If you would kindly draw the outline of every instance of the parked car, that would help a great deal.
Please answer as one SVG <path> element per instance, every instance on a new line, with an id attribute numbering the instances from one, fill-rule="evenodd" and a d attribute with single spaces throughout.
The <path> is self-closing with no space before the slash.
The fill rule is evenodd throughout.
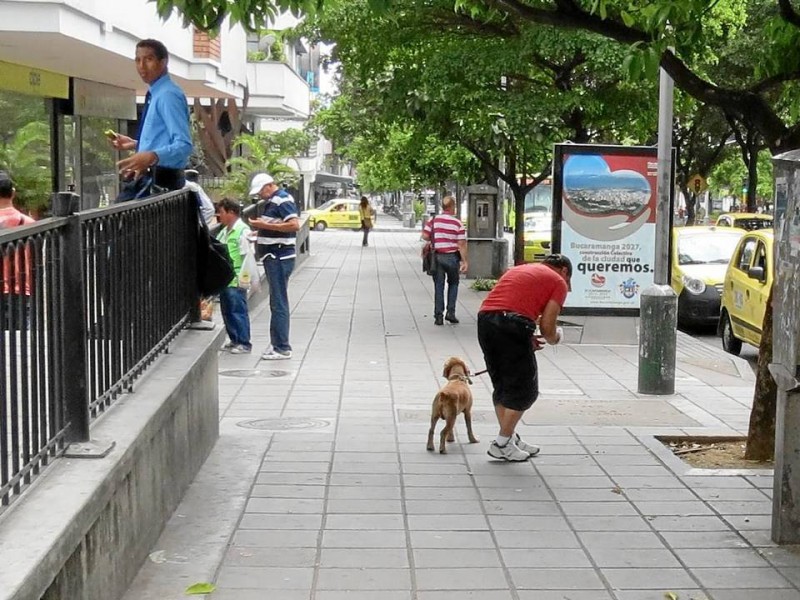
<path id="1" fill-rule="evenodd" d="M 359 201 L 355 199 L 334 198 L 328 201 L 316 208 L 308 210 L 309 226 L 317 231 L 324 231 L 327 227 L 359 229 L 361 225 L 359 209 Z"/>
<path id="2" fill-rule="evenodd" d="M 739 355 L 743 341 L 758 347 L 761 341 L 762 326 L 774 275 L 773 231 L 769 230 L 750 231 L 739 240 L 726 272 L 722 297 L 722 304 L 718 330 L 724 349 L 731 354 Z"/>
<path id="3" fill-rule="evenodd" d="M 722 213 L 717 219 L 716 225 L 720 227 L 734 227 L 743 229 L 748 231 L 769 228 L 773 228 L 773 215 L 756 213 Z"/>
<path id="4" fill-rule="evenodd" d="M 546 256 L 552 253 L 551 246 L 552 216 L 550 213 L 526 213 L 524 224 L 524 262 L 535 262 L 543 260 Z"/>
<path id="5" fill-rule="evenodd" d="M 678 296 L 678 323 L 687 326 L 707 326 L 716 325 L 719 321 L 722 288 L 726 269 L 738 241 L 747 232 L 736 228 L 709 226 L 692 226 L 673 228 L 671 267 L 671 285 Z"/>

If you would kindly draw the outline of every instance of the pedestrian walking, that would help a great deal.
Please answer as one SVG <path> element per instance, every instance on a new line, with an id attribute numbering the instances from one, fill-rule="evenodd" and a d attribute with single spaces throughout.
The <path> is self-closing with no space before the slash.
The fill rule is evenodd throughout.
<path id="1" fill-rule="evenodd" d="M 117 165 L 124 181 L 117 201 L 140 199 L 156 193 L 184 188 L 185 179 L 184 171 L 193 148 L 190 131 L 188 106 L 185 94 L 171 79 L 168 72 L 169 53 L 163 43 L 153 39 L 144 39 L 137 44 L 135 60 L 138 74 L 149 87 L 139 125 L 139 131 L 136 139 L 111 131 L 107 132 L 113 147 L 119 150 L 133 150 L 132 155 L 119 161 Z"/>
<path id="2" fill-rule="evenodd" d="M 367 196 L 362 196 L 360 200 L 359 211 L 361 226 L 363 233 L 362 246 L 368 246 L 368 239 L 370 230 L 374 227 L 375 212 L 374 208 L 369 203 Z"/>
<path id="3" fill-rule="evenodd" d="M 443 325 L 443 319 L 454 324 L 459 323 L 456 313 L 456 308 L 460 275 L 468 271 L 468 262 L 466 232 L 462 222 L 455 215 L 456 202 L 454 196 L 445 196 L 442 201 L 443 213 L 432 218 L 423 227 L 422 238 L 426 241 L 432 240 L 431 252 L 435 252 L 436 267 L 433 274 L 434 290 L 434 323 L 439 326 Z M 445 278 L 447 283 L 447 299 L 445 307 Z"/>
<path id="4" fill-rule="evenodd" d="M 249 228 L 240 218 L 241 208 L 238 202 L 224 197 L 218 204 L 217 218 L 223 226 L 217 237 L 226 247 L 235 271 L 235 276 L 228 285 L 219 295 L 221 312 L 229 341 L 224 347 L 232 354 L 249 354 L 252 349 L 250 334 L 250 324 L 247 300 L 247 289 L 239 285 L 245 259 L 250 251 L 250 243 L 247 236 Z"/>
<path id="5" fill-rule="evenodd" d="M 259 173 L 253 178 L 249 195 L 256 195 L 267 201 L 262 217 L 249 220 L 250 226 L 258 231 L 257 243 L 263 255 L 263 263 L 268 284 L 271 316 L 270 321 L 270 347 L 260 356 L 264 360 L 278 360 L 292 358 L 292 348 L 289 341 L 290 323 L 290 312 L 288 294 L 289 279 L 295 265 L 296 251 L 295 247 L 296 233 L 301 227 L 297 208 L 293 197 L 284 189 L 278 187 L 271 176 L 265 173 Z"/>
<path id="6" fill-rule="evenodd" d="M 523 461 L 539 453 L 539 447 L 522 440 L 515 430 L 518 422 L 538 398 L 538 370 L 534 352 L 542 348 L 544 343 L 559 344 L 564 334 L 556 322 L 569 290 L 572 267 L 569 258 L 558 253 L 546 257 L 542 263 L 524 264 L 509 269 L 500 279 L 481 305 L 478 315 L 478 339 L 493 386 L 493 401 L 499 425 L 499 434 L 489 447 L 488 454 L 493 458 L 509 461 Z M 535 333 L 538 322 L 539 334 Z"/>
<path id="7" fill-rule="evenodd" d="M 199 171 L 192 169 L 185 170 L 185 188 L 197 194 L 198 201 L 198 208 L 204 221 L 210 227 L 214 224 L 214 220 L 217 211 L 211 199 L 199 183 Z"/>
<path id="8" fill-rule="evenodd" d="M 6 330 L 19 330 L 26 329 L 29 318 L 31 287 L 33 273 L 30 247 L 26 245 L 24 251 L 10 250 L 5 253 L 2 260 L 2 275 L 3 283 L 2 290 L 4 307 L 5 321 L 2 325 Z M 14 205 L 16 191 L 13 181 L 6 172 L 0 171 L 0 230 L 8 229 L 34 223 L 34 219 L 19 211 Z"/>

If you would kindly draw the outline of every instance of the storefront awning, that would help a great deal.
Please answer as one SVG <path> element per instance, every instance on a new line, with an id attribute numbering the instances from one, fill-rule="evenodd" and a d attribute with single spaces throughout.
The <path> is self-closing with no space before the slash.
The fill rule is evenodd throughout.
<path id="1" fill-rule="evenodd" d="M 353 177 L 349 176 L 345 176 L 322 172 L 317 172 L 315 176 L 314 183 L 317 184 L 334 183 L 338 183 L 353 184 Z"/>

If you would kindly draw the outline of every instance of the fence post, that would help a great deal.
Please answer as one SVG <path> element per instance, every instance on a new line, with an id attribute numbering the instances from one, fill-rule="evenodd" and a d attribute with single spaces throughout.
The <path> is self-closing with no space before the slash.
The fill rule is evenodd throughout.
<path id="1" fill-rule="evenodd" d="M 66 433 L 66 440 L 70 443 L 89 442 L 89 406 L 87 387 L 86 322 L 84 277 L 83 266 L 84 261 L 80 221 L 80 217 L 74 214 L 67 217 L 67 224 L 64 230 L 63 283 L 63 296 L 61 300 L 62 344 L 61 377 L 66 420 L 70 423 Z"/>

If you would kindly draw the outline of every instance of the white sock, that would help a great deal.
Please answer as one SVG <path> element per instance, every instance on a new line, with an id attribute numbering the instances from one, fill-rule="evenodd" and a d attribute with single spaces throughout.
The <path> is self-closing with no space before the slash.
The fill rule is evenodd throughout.
<path id="1" fill-rule="evenodd" d="M 507 436 L 498 435 L 496 438 L 496 444 L 499 446 L 504 447 L 508 443 L 511 438 Z"/>

